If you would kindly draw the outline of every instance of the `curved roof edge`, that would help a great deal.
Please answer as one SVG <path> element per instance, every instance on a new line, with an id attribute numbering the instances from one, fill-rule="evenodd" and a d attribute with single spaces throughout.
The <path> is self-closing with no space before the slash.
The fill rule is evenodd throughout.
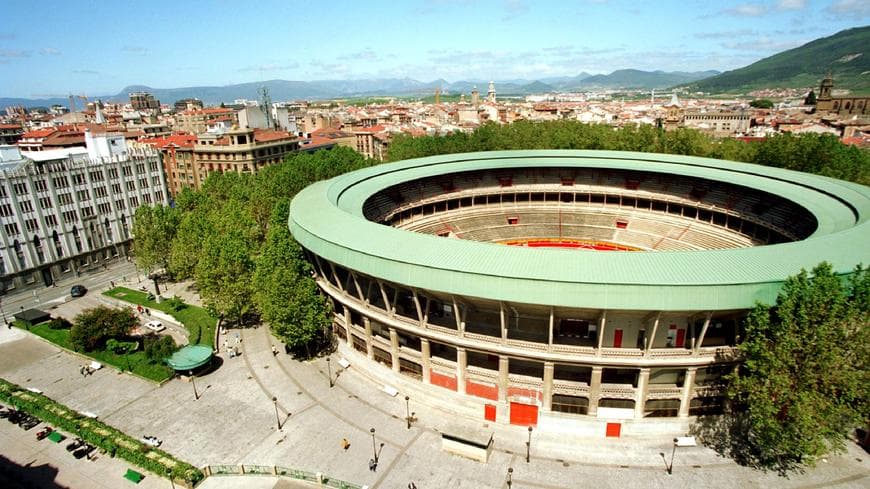
<path id="1" fill-rule="evenodd" d="M 361 273 L 417 288 L 505 301 L 593 308 L 659 310 L 715 310 L 749 308 L 757 301 L 772 303 L 785 279 L 824 260 L 830 262 L 838 273 L 847 274 L 859 263 L 870 263 L 870 222 L 870 188 L 828 178 L 755 165 L 702 158 L 644 153 L 584 151 L 512 151 L 446 155 L 375 166 L 311 185 L 292 200 L 288 226 L 298 242 L 317 255 Z M 608 252 L 512 247 L 437 237 L 405 231 L 367 221 L 361 214 L 364 200 L 385 187 L 425 176 L 501 166 L 505 167 L 539 166 L 618 167 L 707 178 L 749 186 L 781 195 L 806 207 L 819 219 L 820 229 L 808 239 L 797 242 L 749 248 L 704 251 Z"/>

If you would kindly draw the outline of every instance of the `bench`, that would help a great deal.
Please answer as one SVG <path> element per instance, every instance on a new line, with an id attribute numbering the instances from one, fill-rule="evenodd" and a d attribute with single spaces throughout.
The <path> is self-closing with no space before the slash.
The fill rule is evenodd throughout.
<path id="1" fill-rule="evenodd" d="M 134 483 L 138 484 L 144 477 L 144 475 L 132 469 L 127 469 L 127 470 L 123 477 L 128 480 Z"/>

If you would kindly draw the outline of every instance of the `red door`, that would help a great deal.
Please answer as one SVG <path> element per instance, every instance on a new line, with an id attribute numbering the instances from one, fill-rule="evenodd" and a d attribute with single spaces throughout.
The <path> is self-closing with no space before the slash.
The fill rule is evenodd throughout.
<path id="1" fill-rule="evenodd" d="M 619 438 L 621 433 L 621 423 L 607 423 L 606 428 L 606 437 L 612 437 Z"/>
<path id="2" fill-rule="evenodd" d="M 496 420 L 496 406 L 491 404 L 486 404 L 485 407 L 485 420 L 495 422 Z"/>
<path id="3" fill-rule="evenodd" d="M 525 426 L 536 426 L 538 418 L 538 406 L 520 403 L 512 402 L 510 404 L 510 424 Z"/>
<path id="4" fill-rule="evenodd" d="M 682 348 L 684 347 L 686 331 L 685 329 L 678 329 L 677 331 L 676 342 L 675 346 L 678 348 Z"/>
<path id="5" fill-rule="evenodd" d="M 613 347 L 616 348 L 621 348 L 623 333 L 624 332 L 620 329 L 615 329 L 614 334 Z"/>

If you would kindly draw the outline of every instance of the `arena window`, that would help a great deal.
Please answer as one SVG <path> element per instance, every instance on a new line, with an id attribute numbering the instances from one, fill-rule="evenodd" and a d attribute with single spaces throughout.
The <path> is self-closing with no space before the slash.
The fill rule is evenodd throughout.
<path id="1" fill-rule="evenodd" d="M 507 224 L 511 225 L 515 225 L 519 224 L 519 217 L 515 216 L 509 216 L 511 217 L 507 217 Z"/>
<path id="2" fill-rule="evenodd" d="M 584 397 L 570 396 L 568 395 L 554 394 L 552 398 L 552 410 L 565 413 L 585 415 L 588 413 L 588 399 Z"/>
<path id="3" fill-rule="evenodd" d="M 679 413 L 680 401 L 673 399 L 660 399 L 656 400 L 647 400 L 644 406 L 644 417 L 676 417 Z"/>
<path id="4" fill-rule="evenodd" d="M 621 220 L 617 220 L 615 224 L 617 229 L 626 229 L 628 226 L 628 221 Z"/>

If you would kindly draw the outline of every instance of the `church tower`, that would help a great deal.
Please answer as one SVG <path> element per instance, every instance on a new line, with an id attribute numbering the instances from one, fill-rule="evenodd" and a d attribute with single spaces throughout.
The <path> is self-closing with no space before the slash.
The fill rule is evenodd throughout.
<path id="1" fill-rule="evenodd" d="M 487 96 L 487 101 L 491 103 L 496 103 L 496 92 L 494 86 L 494 82 L 490 80 L 489 84 Z"/>
<path id="2" fill-rule="evenodd" d="M 817 98 L 816 111 L 824 113 L 832 110 L 833 102 L 832 92 L 833 86 L 833 81 L 832 76 L 830 73 L 822 80 L 819 93 Z"/>
<path id="3" fill-rule="evenodd" d="M 471 102 L 474 108 L 478 110 L 480 101 L 479 92 L 476 86 L 474 86 L 471 93 Z"/>

